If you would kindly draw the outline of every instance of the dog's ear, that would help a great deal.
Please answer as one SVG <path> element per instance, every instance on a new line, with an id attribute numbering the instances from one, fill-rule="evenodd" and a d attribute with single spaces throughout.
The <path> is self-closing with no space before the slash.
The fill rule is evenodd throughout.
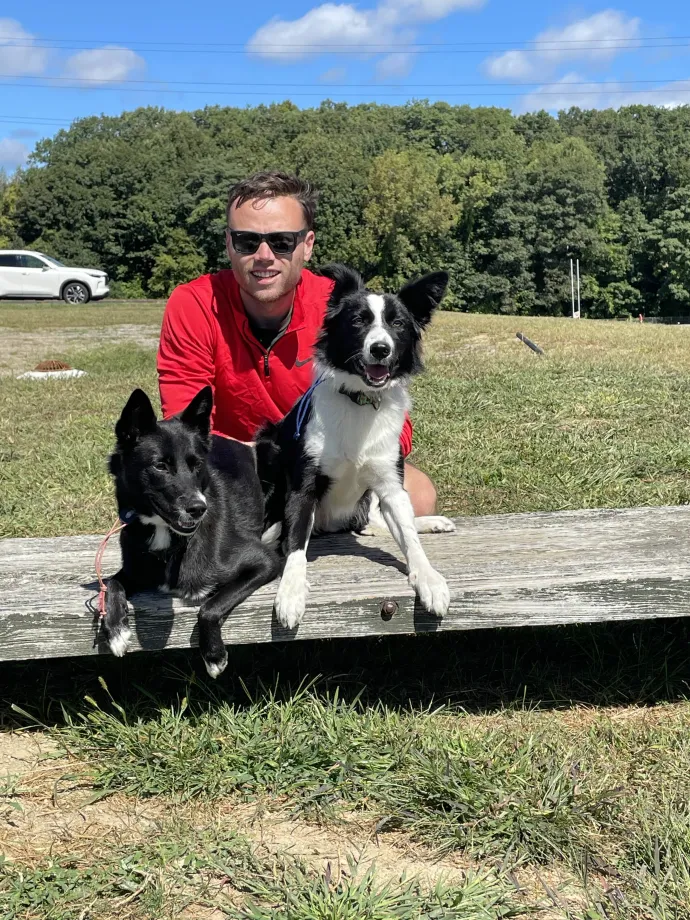
<path id="1" fill-rule="evenodd" d="M 443 298 L 448 282 L 448 272 L 438 271 L 424 276 L 405 285 L 398 294 L 399 298 L 409 310 L 421 328 L 426 327 L 430 321 L 433 313 Z"/>
<path id="2" fill-rule="evenodd" d="M 331 293 L 328 304 L 328 312 L 333 314 L 344 297 L 359 290 L 363 290 L 365 286 L 363 280 L 357 271 L 341 263 L 330 263 L 320 268 L 317 273 L 334 281 L 334 287 Z"/>
<path id="3" fill-rule="evenodd" d="M 143 390 L 135 389 L 130 396 L 115 427 L 115 433 L 119 447 L 132 447 L 138 438 L 155 430 L 157 423 L 156 416 L 149 398 Z"/>
<path id="4" fill-rule="evenodd" d="M 205 387 L 200 391 L 196 395 L 182 412 L 179 417 L 183 424 L 198 431 L 204 440 L 208 439 L 210 432 L 210 419 L 213 407 L 213 393 L 211 385 Z"/>

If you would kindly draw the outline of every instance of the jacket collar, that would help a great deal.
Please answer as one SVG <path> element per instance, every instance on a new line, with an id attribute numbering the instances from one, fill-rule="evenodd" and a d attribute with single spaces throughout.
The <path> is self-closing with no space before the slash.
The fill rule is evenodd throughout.
<path id="1" fill-rule="evenodd" d="M 252 334 L 242 300 L 240 287 L 233 272 L 229 270 L 229 297 L 230 305 L 235 315 L 238 326 L 245 338 L 253 343 L 260 344 Z M 304 295 L 304 280 L 302 276 L 296 288 L 290 323 L 281 337 L 300 330 L 304 328 L 305 324 Z"/>

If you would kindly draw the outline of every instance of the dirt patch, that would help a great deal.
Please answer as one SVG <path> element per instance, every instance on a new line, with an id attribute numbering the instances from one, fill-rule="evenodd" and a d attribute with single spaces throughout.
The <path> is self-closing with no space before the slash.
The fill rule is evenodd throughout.
<path id="1" fill-rule="evenodd" d="M 82 327 L 34 332 L 21 332 L 0 326 L 0 375 L 12 375 L 34 368 L 38 362 L 55 357 L 77 348 L 93 348 L 103 345 L 130 343 L 147 348 L 157 348 L 159 336 L 159 327 L 155 325 L 120 325 L 98 328 Z"/>
<path id="2" fill-rule="evenodd" d="M 25 732 L 0 733 L 0 778 L 6 780 L 10 777 L 21 777 L 36 770 L 40 763 L 55 755 L 57 751 L 57 745 L 43 733 Z"/>
<path id="3" fill-rule="evenodd" d="M 346 820 L 334 827 L 327 827 L 306 822 L 283 812 L 272 812 L 256 806 L 227 806 L 221 808 L 222 816 L 257 846 L 261 855 L 294 857 L 321 869 L 330 863 L 333 870 L 348 870 L 348 856 L 357 860 L 361 870 L 365 871 L 375 862 L 378 877 L 385 881 L 397 879 L 402 875 L 418 878 L 430 886 L 440 878 L 459 879 L 466 870 L 478 867 L 474 861 L 458 857 L 448 858 L 435 858 L 427 852 L 418 851 L 404 835 L 396 833 L 377 834 L 375 822 L 365 822 L 356 819 Z"/>
<path id="4" fill-rule="evenodd" d="M 468 872 L 478 873 L 500 869 L 500 860 L 481 861 L 459 854 L 440 857 L 425 847 L 416 845 L 402 832 L 377 834 L 375 820 L 367 821 L 357 814 L 335 826 L 323 826 L 310 823 L 280 811 L 270 811 L 258 806 L 234 806 L 229 803 L 221 809 L 222 817 L 256 846 L 259 856 L 296 858 L 323 872 L 329 864 L 334 877 L 341 871 L 350 872 L 348 857 L 355 859 L 361 872 L 365 872 L 374 864 L 377 878 L 381 883 L 396 882 L 402 877 L 419 880 L 424 887 L 432 888 L 439 881 L 460 885 Z M 562 920 L 565 911 L 581 910 L 586 904 L 586 898 L 576 877 L 564 867 L 535 869 L 531 866 L 522 866 L 510 872 L 510 879 L 526 903 L 537 905 L 544 920 Z"/>

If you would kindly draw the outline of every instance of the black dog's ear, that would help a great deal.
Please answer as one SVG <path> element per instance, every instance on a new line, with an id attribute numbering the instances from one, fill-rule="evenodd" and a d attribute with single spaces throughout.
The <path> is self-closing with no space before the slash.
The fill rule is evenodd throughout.
<path id="1" fill-rule="evenodd" d="M 149 398 L 142 389 L 135 389 L 130 396 L 115 427 L 115 433 L 119 447 L 132 447 L 138 438 L 155 430 L 157 422 L 155 413 Z"/>
<path id="2" fill-rule="evenodd" d="M 334 281 L 334 287 L 329 299 L 328 308 L 330 313 L 337 307 L 344 297 L 359 290 L 363 290 L 365 286 L 362 278 L 357 271 L 341 263 L 330 263 L 320 268 L 317 273 Z"/>
<path id="3" fill-rule="evenodd" d="M 210 418 L 213 407 L 213 393 L 211 385 L 205 387 L 200 391 L 196 395 L 182 412 L 179 417 L 183 424 L 197 430 L 204 440 L 208 439 L 210 432 Z"/>
<path id="4" fill-rule="evenodd" d="M 412 314 L 419 325 L 423 328 L 430 322 L 433 313 L 443 298 L 449 279 L 448 272 L 438 271 L 424 276 L 405 285 L 397 295 Z"/>

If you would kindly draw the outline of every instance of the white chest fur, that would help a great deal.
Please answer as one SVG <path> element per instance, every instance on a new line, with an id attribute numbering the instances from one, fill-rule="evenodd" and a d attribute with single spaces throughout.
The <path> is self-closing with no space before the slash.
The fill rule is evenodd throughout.
<path id="1" fill-rule="evenodd" d="M 410 400 L 404 387 L 393 387 L 384 393 L 378 410 L 368 405 L 360 406 L 338 391 L 338 382 L 327 380 L 314 391 L 312 412 L 305 434 L 305 449 L 310 458 L 317 462 L 320 470 L 331 479 L 331 487 L 320 503 L 315 520 L 315 528 L 322 531 L 335 529 L 350 518 L 359 500 L 368 489 L 375 488 L 384 480 L 397 475 L 397 462 L 399 454 L 399 439 Z"/>

